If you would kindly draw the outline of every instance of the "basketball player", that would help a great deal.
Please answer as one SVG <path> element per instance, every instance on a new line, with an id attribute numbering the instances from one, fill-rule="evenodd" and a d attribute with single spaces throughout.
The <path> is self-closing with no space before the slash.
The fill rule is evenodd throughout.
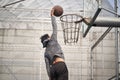
<path id="1" fill-rule="evenodd" d="M 68 80 L 68 70 L 64 60 L 64 55 L 59 44 L 57 40 L 57 26 L 55 17 L 54 12 L 54 7 L 51 11 L 51 19 L 53 31 L 51 37 L 47 34 L 45 34 L 42 36 L 41 37 L 41 41 L 43 45 L 43 48 L 46 48 L 45 51 L 44 55 L 45 59 L 47 72 L 49 77 L 49 80 Z"/>

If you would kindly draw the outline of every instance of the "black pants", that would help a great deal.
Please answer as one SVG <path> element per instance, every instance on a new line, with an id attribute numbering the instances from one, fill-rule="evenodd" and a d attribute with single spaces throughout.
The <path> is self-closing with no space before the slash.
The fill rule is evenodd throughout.
<path id="1" fill-rule="evenodd" d="M 63 62 L 58 62 L 54 64 L 53 63 L 52 69 L 54 70 L 52 70 L 54 73 L 53 77 L 52 75 L 52 80 L 68 80 L 68 70 L 66 64 Z"/>

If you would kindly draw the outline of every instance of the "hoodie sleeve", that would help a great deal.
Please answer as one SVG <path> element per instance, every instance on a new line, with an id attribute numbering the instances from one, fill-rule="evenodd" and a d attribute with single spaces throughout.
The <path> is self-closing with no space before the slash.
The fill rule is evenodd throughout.
<path id="1" fill-rule="evenodd" d="M 52 26 L 53 31 L 51 36 L 51 40 L 53 40 L 57 41 L 57 25 L 56 20 L 54 16 L 51 16 L 51 20 Z"/>
<path id="2" fill-rule="evenodd" d="M 50 77 L 51 73 L 50 75 L 50 65 L 49 61 L 47 57 L 45 57 L 46 68 L 48 76 Z"/>

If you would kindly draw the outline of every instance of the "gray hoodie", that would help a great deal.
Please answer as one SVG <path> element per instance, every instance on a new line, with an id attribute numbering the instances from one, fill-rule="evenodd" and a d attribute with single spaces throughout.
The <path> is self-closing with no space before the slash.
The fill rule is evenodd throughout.
<path id="1" fill-rule="evenodd" d="M 50 68 L 52 65 L 54 55 L 55 56 L 56 56 L 60 57 L 64 59 L 64 55 L 59 44 L 57 40 L 57 25 L 56 20 L 54 16 L 51 16 L 51 19 L 53 31 L 51 36 L 50 41 L 49 41 L 44 54 L 45 57 L 46 67 L 49 78 L 51 74 L 50 72 Z"/>

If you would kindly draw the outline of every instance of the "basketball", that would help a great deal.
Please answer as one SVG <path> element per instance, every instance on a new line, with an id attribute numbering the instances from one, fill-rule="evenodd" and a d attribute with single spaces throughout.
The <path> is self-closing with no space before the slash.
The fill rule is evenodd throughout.
<path id="1" fill-rule="evenodd" d="M 54 11 L 54 15 L 57 17 L 61 16 L 63 13 L 63 8 L 61 6 L 57 5 L 53 7 Z"/>

